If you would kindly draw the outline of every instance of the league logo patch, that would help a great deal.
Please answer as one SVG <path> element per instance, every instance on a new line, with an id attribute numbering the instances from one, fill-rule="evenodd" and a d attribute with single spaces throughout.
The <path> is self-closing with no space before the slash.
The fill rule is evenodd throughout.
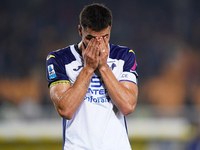
<path id="1" fill-rule="evenodd" d="M 56 77 L 56 75 L 53 64 L 49 65 L 48 67 L 49 79 L 52 79 Z"/>

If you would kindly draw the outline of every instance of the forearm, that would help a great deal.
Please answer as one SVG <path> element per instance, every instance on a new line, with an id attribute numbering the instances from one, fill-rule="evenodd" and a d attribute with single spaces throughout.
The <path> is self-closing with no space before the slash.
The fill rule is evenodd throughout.
<path id="1" fill-rule="evenodd" d="M 120 83 L 115 77 L 111 70 L 106 66 L 104 67 L 103 67 L 99 70 L 103 79 L 104 82 L 107 88 L 109 95 L 113 102 L 120 111 L 125 115 L 127 115 L 131 113 L 135 108 L 137 101 L 137 89 L 132 90 L 134 89 L 133 88 L 128 86 L 128 85 Z"/>
<path id="2" fill-rule="evenodd" d="M 88 87 L 90 83 L 93 72 L 87 68 L 85 66 L 80 73 L 72 87 L 68 88 L 69 89 L 64 89 L 64 91 L 60 90 L 56 90 L 59 92 L 51 95 L 54 95 L 53 100 L 57 110 L 60 115 L 65 118 L 70 119 L 71 119 L 81 104 L 84 99 L 86 93 L 88 89 Z M 54 96 L 57 95 L 56 97 Z"/>

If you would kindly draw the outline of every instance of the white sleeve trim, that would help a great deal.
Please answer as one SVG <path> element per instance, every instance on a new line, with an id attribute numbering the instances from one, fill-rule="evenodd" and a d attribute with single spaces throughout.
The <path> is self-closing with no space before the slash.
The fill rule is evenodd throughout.
<path id="1" fill-rule="evenodd" d="M 119 77 L 119 81 L 127 81 L 135 83 L 137 86 L 137 78 L 135 74 L 128 72 L 123 72 L 120 78 Z"/>

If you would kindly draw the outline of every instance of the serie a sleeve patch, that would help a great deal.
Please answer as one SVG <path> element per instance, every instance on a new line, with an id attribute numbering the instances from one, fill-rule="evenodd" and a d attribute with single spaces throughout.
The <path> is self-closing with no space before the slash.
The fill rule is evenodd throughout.
<path id="1" fill-rule="evenodd" d="M 54 65 L 53 64 L 49 64 L 51 65 L 48 65 L 48 69 L 49 79 L 52 79 L 56 77 L 56 74 L 54 69 Z"/>

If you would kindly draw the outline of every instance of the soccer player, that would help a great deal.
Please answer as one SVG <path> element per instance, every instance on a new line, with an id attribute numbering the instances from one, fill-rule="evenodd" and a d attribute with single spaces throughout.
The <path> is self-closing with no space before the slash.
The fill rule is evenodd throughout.
<path id="1" fill-rule="evenodd" d="M 138 76 L 136 70 L 137 66 L 134 51 L 127 47 L 123 47 L 111 44 L 109 42 L 112 23 L 112 13 L 105 5 L 96 3 L 85 6 L 80 14 L 80 25 L 77 27 L 82 40 L 78 43 L 50 53 L 47 57 L 46 66 L 47 64 L 47 75 L 48 85 L 50 89 L 50 96 L 53 101 L 58 113 L 63 119 L 63 150 L 131 150 L 131 148 L 128 137 L 125 116 L 133 112 L 136 106 L 138 92 L 137 83 Z"/>

